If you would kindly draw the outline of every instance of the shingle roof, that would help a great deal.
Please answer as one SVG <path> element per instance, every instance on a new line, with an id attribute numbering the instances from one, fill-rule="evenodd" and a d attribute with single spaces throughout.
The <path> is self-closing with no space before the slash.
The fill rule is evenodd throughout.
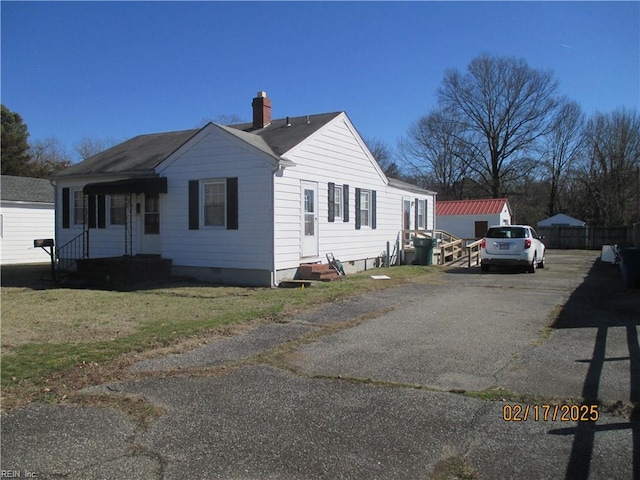
<path id="1" fill-rule="evenodd" d="M 138 136 L 110 148 L 81 162 L 73 165 L 53 177 L 61 177 L 73 175 L 123 173 L 153 174 L 156 167 L 201 130 L 199 129 L 143 135 Z"/>
<path id="2" fill-rule="evenodd" d="M 48 179 L 2 175 L 0 178 L 0 199 L 8 201 L 16 201 L 46 203 L 54 203 L 54 188 L 51 184 Z"/>
<path id="3" fill-rule="evenodd" d="M 263 138 L 276 155 L 282 155 L 311 135 L 343 112 L 328 113 L 296 117 L 288 117 L 288 124 L 287 118 L 272 120 L 270 124 L 262 128 L 255 129 L 252 123 L 239 124 L 229 126 L 232 128 L 256 135 Z"/>
<path id="4" fill-rule="evenodd" d="M 500 198 L 496 199 L 485 199 L 469 200 L 447 201 L 436 201 L 436 215 L 440 216 L 453 215 L 468 215 L 491 214 L 497 214 L 501 213 L 505 204 L 509 201 L 505 198 Z"/>
<path id="5" fill-rule="evenodd" d="M 401 181 L 391 177 L 387 177 L 389 182 L 389 185 L 406 191 L 410 191 L 416 193 L 423 194 L 436 195 L 436 192 L 421 188 L 421 187 Z"/>
<path id="6" fill-rule="evenodd" d="M 155 168 L 202 129 L 189 130 L 143 135 L 138 136 L 117 145 L 72 166 L 55 175 L 54 178 L 76 175 L 111 174 L 120 173 L 146 175 L 153 174 Z M 265 153 L 277 158 L 315 132 L 342 112 L 331 113 L 289 118 L 289 123 L 284 119 L 273 120 L 268 126 L 255 130 L 251 123 L 228 126 L 217 125 L 224 130 Z"/>

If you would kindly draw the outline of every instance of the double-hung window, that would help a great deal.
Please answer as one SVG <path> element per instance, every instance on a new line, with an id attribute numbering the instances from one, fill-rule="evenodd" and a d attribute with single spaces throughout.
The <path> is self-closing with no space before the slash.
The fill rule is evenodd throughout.
<path id="1" fill-rule="evenodd" d="M 371 224 L 371 192 L 367 190 L 360 190 L 360 225 L 369 227 Z"/>
<path id="2" fill-rule="evenodd" d="M 188 226 L 191 231 L 209 227 L 222 227 L 228 230 L 238 230 L 239 225 L 238 218 L 239 213 L 238 192 L 238 177 L 201 180 L 188 180 Z"/>
<path id="3" fill-rule="evenodd" d="M 225 226 L 225 214 L 226 184 L 225 180 L 216 180 L 212 181 L 205 181 L 202 183 L 203 207 L 203 226 Z"/>
<path id="4" fill-rule="evenodd" d="M 425 205 L 425 200 L 418 200 L 417 205 L 417 220 L 418 218 L 417 227 L 419 229 L 424 229 L 426 228 L 425 221 L 425 209 L 426 203 Z"/>
<path id="5" fill-rule="evenodd" d="M 125 195 L 111 195 L 109 203 L 110 207 L 109 208 L 110 219 L 109 221 L 110 225 L 125 225 L 126 219 L 126 210 Z"/>
<path id="6" fill-rule="evenodd" d="M 334 186 L 334 218 L 338 219 L 342 218 L 343 210 L 343 190 L 342 186 Z"/>
<path id="7" fill-rule="evenodd" d="M 85 215 L 84 194 L 81 188 L 73 191 L 73 225 L 84 225 L 85 221 Z"/>

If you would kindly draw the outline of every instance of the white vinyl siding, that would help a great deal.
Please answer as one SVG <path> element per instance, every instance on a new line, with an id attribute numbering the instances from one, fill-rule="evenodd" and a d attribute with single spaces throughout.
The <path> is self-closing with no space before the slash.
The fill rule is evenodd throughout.
<path id="1" fill-rule="evenodd" d="M 375 164 L 375 160 L 368 155 L 364 144 L 346 115 L 341 114 L 306 141 L 282 156 L 296 163 L 295 167 L 287 168 L 281 177 L 275 177 L 275 215 L 276 219 L 275 248 L 277 270 L 297 268 L 301 262 L 301 245 L 300 208 L 301 201 L 300 182 L 306 180 L 318 182 L 318 204 L 324 206 L 328 204 L 329 184 L 335 184 L 335 190 L 343 186 L 343 196 L 342 221 L 332 221 L 320 210 L 318 230 L 319 250 L 318 261 L 326 261 L 326 253 L 333 253 L 348 269 L 350 261 L 377 258 L 386 248 L 386 241 L 390 242 L 392 248 L 402 227 L 402 197 L 407 195 L 424 200 L 428 216 L 433 214 L 433 195 L 411 193 L 388 186 L 384 175 Z M 356 229 L 356 188 L 361 191 L 376 192 L 376 228 L 371 228 L 372 220 L 369 216 L 369 227 Z M 344 203 L 348 204 L 349 221 L 344 221 Z M 433 221 L 429 221 L 429 228 L 433 228 Z M 334 210 L 337 219 L 338 209 L 334 206 Z M 348 196 L 344 188 L 348 185 Z"/>
<path id="2" fill-rule="evenodd" d="M 448 232 L 460 238 L 467 239 L 471 239 L 475 238 L 475 222 L 486 221 L 488 226 L 501 225 L 502 223 L 501 215 L 497 214 L 488 214 L 484 215 L 481 214 L 477 215 L 442 215 L 437 217 L 438 228 Z"/>
<path id="3" fill-rule="evenodd" d="M 82 225 L 75 225 L 76 228 L 63 228 L 63 216 L 61 211 L 63 203 L 63 189 L 69 188 L 70 196 L 69 201 L 70 205 L 70 226 L 74 227 L 74 191 L 82 192 L 84 185 L 103 181 L 115 181 L 124 179 L 124 177 L 92 177 L 88 176 L 72 179 L 57 179 L 56 198 L 56 208 L 60 209 L 56 217 L 56 248 L 61 247 L 79 235 L 82 230 Z M 91 228 L 89 253 L 91 258 L 97 258 L 121 256 L 125 254 L 125 228 L 118 226 L 111 226 L 109 217 L 110 201 L 107 195 L 105 217 L 106 228 Z M 143 231 L 143 215 L 135 215 L 135 204 L 144 202 L 144 195 L 132 195 L 131 200 L 133 206 L 132 225 L 131 231 L 133 248 L 133 254 L 138 253 L 140 235 Z"/>
<path id="4" fill-rule="evenodd" d="M 54 238 L 54 204 L 23 202 L 3 202 L 1 207 L 2 229 L 2 236 L 0 240 L 0 261 L 1 265 L 35 263 L 50 263 L 50 257 L 42 248 L 33 248 L 33 240 Z"/>
<path id="5" fill-rule="evenodd" d="M 271 158 L 216 126 L 212 125 L 192 140 L 191 145 L 172 160 L 158 168 L 159 174 L 168 178 L 168 194 L 161 197 L 161 213 L 162 257 L 171 258 L 175 266 L 218 268 L 273 270 L 273 246 L 272 182 L 275 159 Z M 237 178 L 238 194 L 238 228 L 231 230 L 218 226 L 206 226 L 202 217 L 199 229 L 189 229 L 189 181 L 200 180 L 201 187 L 212 179 L 223 181 L 230 178 Z M 204 198 L 200 196 L 200 212 L 204 216 Z M 300 224 L 300 204 L 298 203 L 296 220 Z"/>

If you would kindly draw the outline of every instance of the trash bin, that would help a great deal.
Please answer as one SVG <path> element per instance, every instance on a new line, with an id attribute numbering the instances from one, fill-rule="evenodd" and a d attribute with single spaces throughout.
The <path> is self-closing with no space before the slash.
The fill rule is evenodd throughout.
<path id="1" fill-rule="evenodd" d="M 435 243 L 434 239 L 429 238 L 413 237 L 413 243 L 415 250 L 415 258 L 412 263 L 416 265 L 432 265 L 433 250 Z"/>
<path id="2" fill-rule="evenodd" d="M 640 288 L 640 248 L 626 248 L 620 249 L 619 253 L 621 258 L 620 269 L 622 276 L 623 283 L 626 288 Z"/>

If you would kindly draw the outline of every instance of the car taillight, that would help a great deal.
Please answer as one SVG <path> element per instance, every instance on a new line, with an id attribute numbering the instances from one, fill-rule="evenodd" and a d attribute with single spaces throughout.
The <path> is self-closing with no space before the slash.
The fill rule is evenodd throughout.
<path id="1" fill-rule="evenodd" d="M 481 244 L 481 249 L 486 249 L 486 239 L 483 238 Z"/>
<path id="2" fill-rule="evenodd" d="M 526 249 L 530 248 L 532 243 L 530 239 L 525 239 L 524 245 L 524 249 Z"/>

